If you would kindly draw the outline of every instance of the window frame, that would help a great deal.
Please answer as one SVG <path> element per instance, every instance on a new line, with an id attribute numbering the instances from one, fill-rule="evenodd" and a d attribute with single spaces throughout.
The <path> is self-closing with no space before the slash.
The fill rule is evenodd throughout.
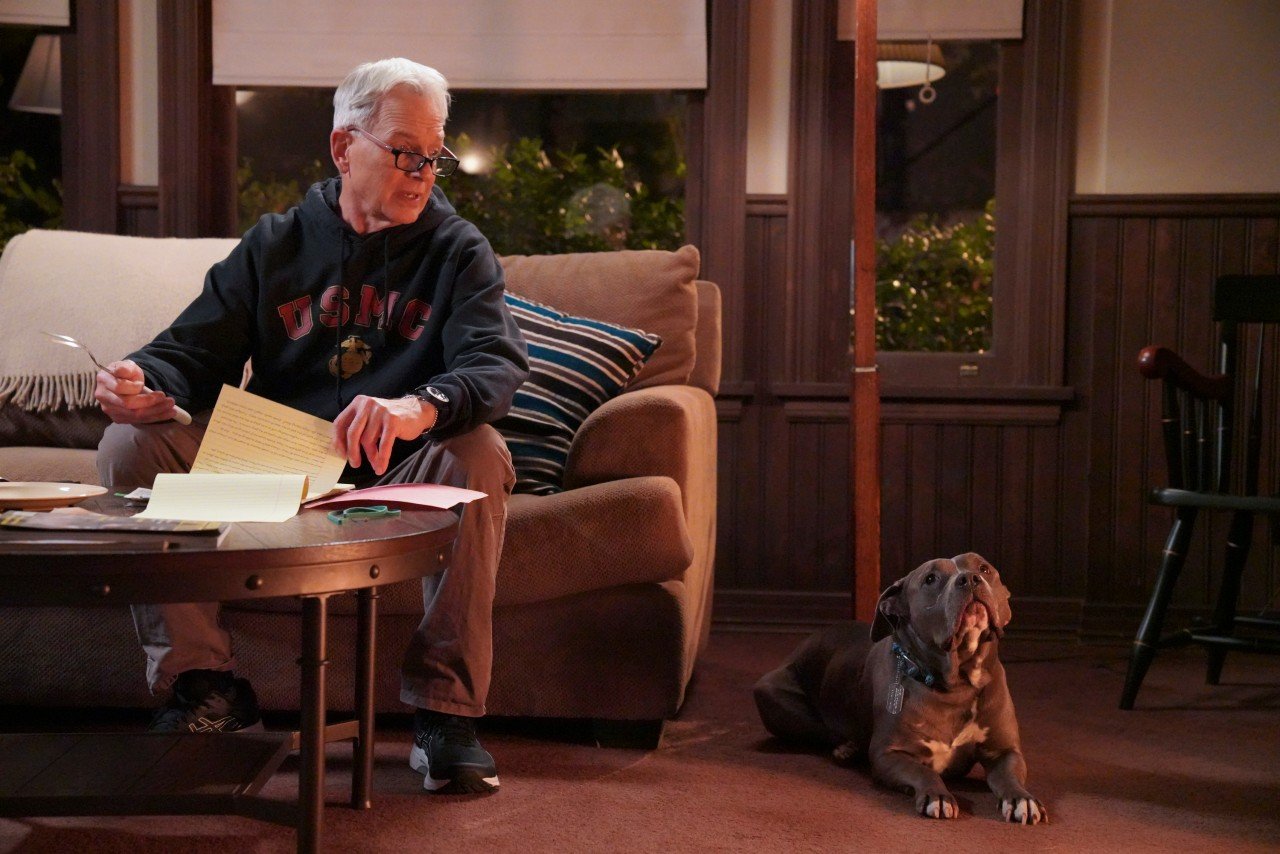
<path id="1" fill-rule="evenodd" d="M 1064 385 L 1067 207 L 1074 150 L 1067 96 L 1067 13 L 1062 0 L 1028 0 L 1025 8 L 1023 40 L 1001 42 L 997 107 L 996 244 L 991 351 L 980 353 L 942 353 L 879 351 L 877 357 L 883 398 L 913 398 L 1069 400 L 1073 394 Z M 851 211 L 838 218 L 849 223 Z"/>

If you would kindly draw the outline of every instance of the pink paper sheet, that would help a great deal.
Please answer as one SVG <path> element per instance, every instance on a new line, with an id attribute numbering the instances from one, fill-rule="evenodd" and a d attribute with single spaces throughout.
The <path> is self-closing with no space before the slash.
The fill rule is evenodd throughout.
<path id="1" fill-rule="evenodd" d="M 383 485 L 354 490 L 305 504 L 305 508 L 341 507 L 376 505 L 398 506 L 402 508 L 423 507 L 446 509 L 484 497 L 485 493 L 440 484 L 408 483 Z"/>

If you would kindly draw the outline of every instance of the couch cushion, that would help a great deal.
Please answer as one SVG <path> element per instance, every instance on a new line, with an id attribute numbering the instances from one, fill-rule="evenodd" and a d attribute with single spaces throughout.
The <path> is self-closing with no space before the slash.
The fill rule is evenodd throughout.
<path id="1" fill-rule="evenodd" d="M 8 405 L 11 394 L 0 393 L 0 446 L 31 446 L 57 448 L 96 449 L 106 427 L 111 422 L 98 406 L 78 407 L 61 406 L 40 411 L 30 411 L 15 405 Z"/>
<path id="2" fill-rule="evenodd" d="M 695 361 L 695 336 L 699 314 L 695 281 L 701 260 L 697 248 L 685 246 L 676 251 L 640 250 L 536 256 L 507 256 L 500 258 L 509 290 L 527 298 L 555 306 L 564 311 L 654 333 L 661 337 L 663 345 L 634 380 L 632 387 L 688 383 Z"/>
<path id="3" fill-rule="evenodd" d="M 508 415 L 493 424 L 508 442 L 517 476 L 516 492 L 547 495 L 560 490 L 569 449 L 576 431 L 591 412 L 625 388 L 663 341 L 654 334 L 569 314 L 508 292 L 505 299 L 529 346 L 530 378 L 517 391 Z"/>
<path id="4" fill-rule="evenodd" d="M 681 579 L 695 556 L 684 517 L 679 486 L 668 477 L 646 475 L 587 486 L 549 496 L 516 495 L 509 502 L 505 541 L 496 584 L 495 607 L 554 599 L 578 593 L 624 585 Z"/>
<path id="5" fill-rule="evenodd" d="M 95 484 L 100 483 L 96 465 L 96 449 L 79 449 L 0 445 L 0 475 L 12 481 L 34 481 L 47 482 L 62 481 Z"/>

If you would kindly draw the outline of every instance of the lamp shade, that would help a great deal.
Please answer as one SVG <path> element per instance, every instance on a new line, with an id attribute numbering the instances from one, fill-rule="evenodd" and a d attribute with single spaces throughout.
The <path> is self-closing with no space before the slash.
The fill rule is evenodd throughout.
<path id="1" fill-rule="evenodd" d="M 877 88 L 884 89 L 924 85 L 936 81 L 946 74 L 941 48 L 935 44 L 890 42 L 880 42 L 877 46 Z"/>
<path id="2" fill-rule="evenodd" d="M 61 115 L 61 77 L 60 36 L 40 33 L 35 39 L 9 103 L 11 110 L 57 115 Z"/>

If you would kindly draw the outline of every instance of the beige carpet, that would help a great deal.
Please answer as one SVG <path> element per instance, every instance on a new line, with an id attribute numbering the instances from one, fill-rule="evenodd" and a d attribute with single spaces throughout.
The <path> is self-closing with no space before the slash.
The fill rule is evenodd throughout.
<path id="1" fill-rule="evenodd" d="M 768 738 L 755 716 L 749 688 L 759 674 L 775 665 L 799 639 L 790 635 L 715 633 L 681 716 L 669 725 L 663 747 L 656 752 L 604 749 L 582 743 L 572 728 L 529 727 L 516 722 L 488 722 L 483 739 L 500 763 L 502 792 L 482 799 L 426 796 L 405 761 L 409 744 L 408 717 L 380 720 L 375 808 L 357 813 L 342 805 L 349 769 L 349 748 L 332 746 L 324 850 L 390 852 L 440 850 L 539 852 L 865 851 L 910 852 L 1088 851 L 1237 852 L 1280 850 L 1280 658 L 1229 656 L 1222 687 L 1203 686 L 1202 654 L 1195 650 L 1167 652 L 1157 659 L 1133 713 L 1115 708 L 1124 672 L 1124 649 L 1006 640 L 1004 654 L 1022 726 L 1032 789 L 1052 814 L 1049 826 L 1026 828 L 999 822 L 994 799 L 978 779 L 954 786 L 965 814 L 959 821 L 941 823 L 913 816 L 907 796 L 875 787 L 865 770 L 839 768 L 822 755 L 794 752 Z M 247 819 L 218 817 L 0 819 L 0 852 L 284 852 L 295 846 L 292 830 Z M 267 788 L 274 797 L 288 797 L 297 784 L 291 763 Z"/>

